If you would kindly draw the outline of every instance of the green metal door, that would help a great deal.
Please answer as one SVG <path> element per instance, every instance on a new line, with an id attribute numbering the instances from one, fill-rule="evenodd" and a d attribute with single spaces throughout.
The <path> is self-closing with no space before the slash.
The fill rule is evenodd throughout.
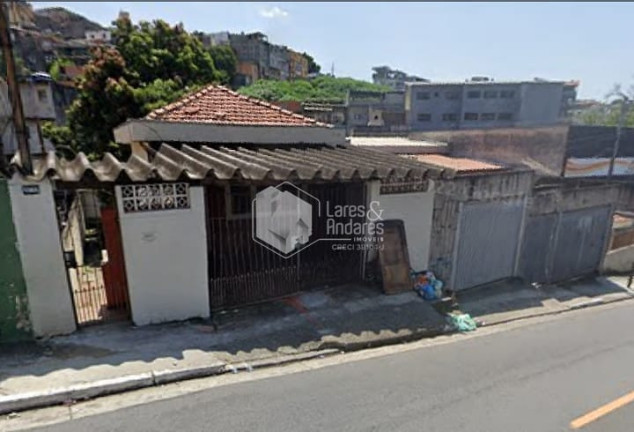
<path id="1" fill-rule="evenodd" d="M 24 340 L 31 338 L 31 330 L 25 281 L 18 249 L 17 239 L 13 222 L 10 199 L 6 179 L 0 177 L 0 343 Z"/>

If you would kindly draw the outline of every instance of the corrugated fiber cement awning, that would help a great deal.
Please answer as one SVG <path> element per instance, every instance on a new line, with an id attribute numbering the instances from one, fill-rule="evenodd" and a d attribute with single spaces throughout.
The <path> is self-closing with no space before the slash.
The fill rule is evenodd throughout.
<path id="1" fill-rule="evenodd" d="M 129 182 L 202 180 L 208 178 L 219 180 L 278 181 L 345 181 L 400 178 L 405 179 L 418 179 L 452 177 L 455 172 L 398 156 L 350 146 L 255 149 L 204 146 L 196 147 L 185 144 L 179 146 L 163 143 L 158 150 L 152 153 L 148 161 L 134 154 L 124 163 L 108 152 L 100 161 L 89 161 L 85 154 L 81 153 L 73 160 L 59 158 L 52 152 L 33 160 L 34 174 L 26 178 L 37 181 L 47 176 L 63 182 L 82 182 L 125 183 Z M 18 155 L 11 164 L 18 171 L 21 165 Z"/>

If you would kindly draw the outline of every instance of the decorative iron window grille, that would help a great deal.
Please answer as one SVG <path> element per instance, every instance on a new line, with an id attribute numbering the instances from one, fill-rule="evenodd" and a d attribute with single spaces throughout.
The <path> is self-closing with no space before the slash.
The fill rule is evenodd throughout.
<path id="1" fill-rule="evenodd" d="M 124 213 L 129 213 L 181 209 L 186 209 L 190 208 L 189 185 L 185 183 L 167 183 L 163 184 L 137 185 L 128 185 L 122 186 L 122 201 Z"/>

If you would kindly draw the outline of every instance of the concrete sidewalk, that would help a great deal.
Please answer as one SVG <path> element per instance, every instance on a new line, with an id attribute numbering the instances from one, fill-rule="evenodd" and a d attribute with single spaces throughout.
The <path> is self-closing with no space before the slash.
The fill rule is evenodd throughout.
<path id="1" fill-rule="evenodd" d="M 214 322 L 193 321 L 136 328 L 124 323 L 87 328 L 74 334 L 35 344 L 5 349 L 0 354 L 0 413 L 4 413 L 112 393 L 185 379 L 274 365 L 325 355 L 434 336 L 446 330 L 444 318 L 413 292 L 386 297 L 378 288 L 362 286 L 345 286 L 322 291 L 310 292 L 268 303 L 224 312 L 214 316 Z"/>
<path id="2" fill-rule="evenodd" d="M 552 285 L 536 286 L 517 280 L 504 281 L 459 292 L 457 296 L 460 310 L 471 315 L 484 325 L 493 325 L 525 318 L 556 313 L 628 299 L 634 297 L 634 292 L 627 288 L 627 277 L 599 277 L 579 280 L 561 284 Z"/>
<path id="3" fill-rule="evenodd" d="M 213 322 L 194 321 L 135 328 L 127 324 L 114 324 L 88 328 L 71 335 L 29 345 L 2 347 L 0 354 L 0 414 L 87 398 L 186 379 L 276 365 L 316 357 L 430 337 L 450 331 L 443 316 L 413 292 L 390 296 L 383 295 L 379 289 L 362 286 L 348 286 L 302 294 L 277 301 L 216 314 Z M 633 294 L 625 288 L 626 278 L 597 278 L 558 286 L 536 287 L 516 281 L 506 281 L 458 293 L 459 310 L 470 314 L 485 326 L 529 317 L 563 312 L 577 308 L 631 298 Z"/>

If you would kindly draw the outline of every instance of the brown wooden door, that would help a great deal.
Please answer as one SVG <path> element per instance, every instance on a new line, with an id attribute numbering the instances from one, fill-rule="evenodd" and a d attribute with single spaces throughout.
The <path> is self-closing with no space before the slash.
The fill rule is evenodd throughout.
<path id="1" fill-rule="evenodd" d="M 404 224 L 402 220 L 388 220 L 384 222 L 384 231 L 382 239 L 382 246 L 379 253 L 379 261 L 381 266 L 383 281 L 383 287 L 386 294 L 393 294 L 408 291 L 412 289 L 412 284 L 410 274 L 410 266 L 405 233 Z"/>

